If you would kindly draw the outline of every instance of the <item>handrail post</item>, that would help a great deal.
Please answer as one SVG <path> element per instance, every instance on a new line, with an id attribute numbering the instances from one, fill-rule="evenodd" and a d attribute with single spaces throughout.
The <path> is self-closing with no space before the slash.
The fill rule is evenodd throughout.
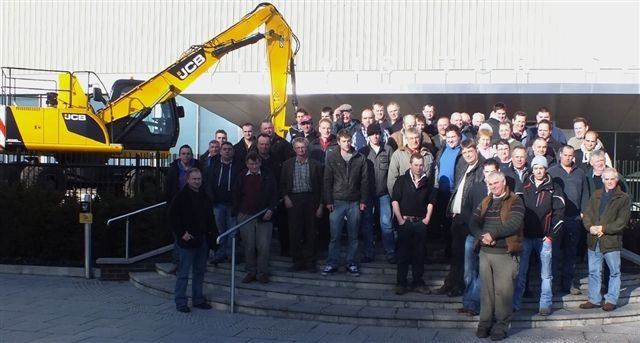
<path id="1" fill-rule="evenodd" d="M 232 245 L 231 268 L 231 276 L 230 301 L 230 313 L 234 313 L 235 293 L 235 280 L 236 258 L 236 236 L 235 234 L 231 236 L 232 241 Z"/>
<path id="2" fill-rule="evenodd" d="M 125 258 L 128 259 L 129 259 L 129 240 L 130 220 L 130 216 L 127 216 L 126 218 L 125 239 Z"/>

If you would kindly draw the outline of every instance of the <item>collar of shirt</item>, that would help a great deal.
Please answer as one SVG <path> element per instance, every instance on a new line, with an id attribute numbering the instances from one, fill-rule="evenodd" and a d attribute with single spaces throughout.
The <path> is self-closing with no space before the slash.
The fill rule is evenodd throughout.
<path id="1" fill-rule="evenodd" d="M 305 157 L 304 160 L 300 161 L 297 157 L 295 160 L 296 164 L 300 165 L 304 165 L 308 163 L 308 157 Z"/>
<path id="2" fill-rule="evenodd" d="M 247 170 L 247 173 L 244 175 L 261 175 L 261 171 L 259 169 L 258 172 L 254 174 L 252 173 L 250 172 L 252 171 Z"/>
<path id="3" fill-rule="evenodd" d="M 416 179 L 413 173 L 410 173 L 411 178 L 414 183 L 414 184 L 418 184 L 420 181 L 421 180 L 426 177 L 426 173 L 423 172 L 420 177 Z"/>

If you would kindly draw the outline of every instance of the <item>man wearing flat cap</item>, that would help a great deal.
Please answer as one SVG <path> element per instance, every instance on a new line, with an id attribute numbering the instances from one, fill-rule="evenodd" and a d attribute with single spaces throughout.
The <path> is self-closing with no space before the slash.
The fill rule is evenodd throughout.
<path id="1" fill-rule="evenodd" d="M 349 104 L 341 104 L 335 111 L 335 115 L 333 124 L 332 129 L 332 134 L 337 135 L 337 133 L 343 129 L 345 129 L 353 136 L 358 125 L 359 121 L 352 118 L 352 106 Z"/>

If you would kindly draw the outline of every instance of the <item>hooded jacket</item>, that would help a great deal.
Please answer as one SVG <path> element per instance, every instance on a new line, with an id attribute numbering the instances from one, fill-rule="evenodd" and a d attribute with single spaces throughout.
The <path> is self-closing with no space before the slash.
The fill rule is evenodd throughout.
<path id="1" fill-rule="evenodd" d="M 559 231 L 562 227 L 564 215 L 564 209 L 565 205 L 563 192 L 559 185 L 553 181 L 548 172 L 540 185 L 536 187 L 534 175 L 530 175 L 528 179 L 523 183 L 521 196 L 522 196 L 525 208 L 524 227 L 524 237 L 529 238 L 541 238 L 546 237 L 553 238 Z"/>

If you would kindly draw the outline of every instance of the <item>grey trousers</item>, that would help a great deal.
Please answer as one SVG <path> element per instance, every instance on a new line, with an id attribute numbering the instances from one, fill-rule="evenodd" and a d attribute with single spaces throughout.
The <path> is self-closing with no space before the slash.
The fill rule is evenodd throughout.
<path id="1" fill-rule="evenodd" d="M 271 243 L 273 227 L 271 222 L 265 222 L 254 219 L 241 227 L 240 232 L 244 248 L 245 258 L 245 271 L 249 273 L 254 273 L 259 274 L 264 273 L 268 275 L 268 269 Z M 239 223 L 252 216 L 239 212 L 237 222 Z"/>
<path id="2" fill-rule="evenodd" d="M 507 333 L 513 313 L 513 297 L 515 282 L 517 278 L 519 266 L 519 258 L 506 253 L 502 254 L 497 254 L 487 253 L 481 250 L 479 254 L 479 275 L 481 282 L 481 293 L 480 316 L 478 327 L 483 329 L 490 330 L 491 333 L 498 332 L 502 332 Z M 492 322 L 495 316 L 495 323 Z"/>

